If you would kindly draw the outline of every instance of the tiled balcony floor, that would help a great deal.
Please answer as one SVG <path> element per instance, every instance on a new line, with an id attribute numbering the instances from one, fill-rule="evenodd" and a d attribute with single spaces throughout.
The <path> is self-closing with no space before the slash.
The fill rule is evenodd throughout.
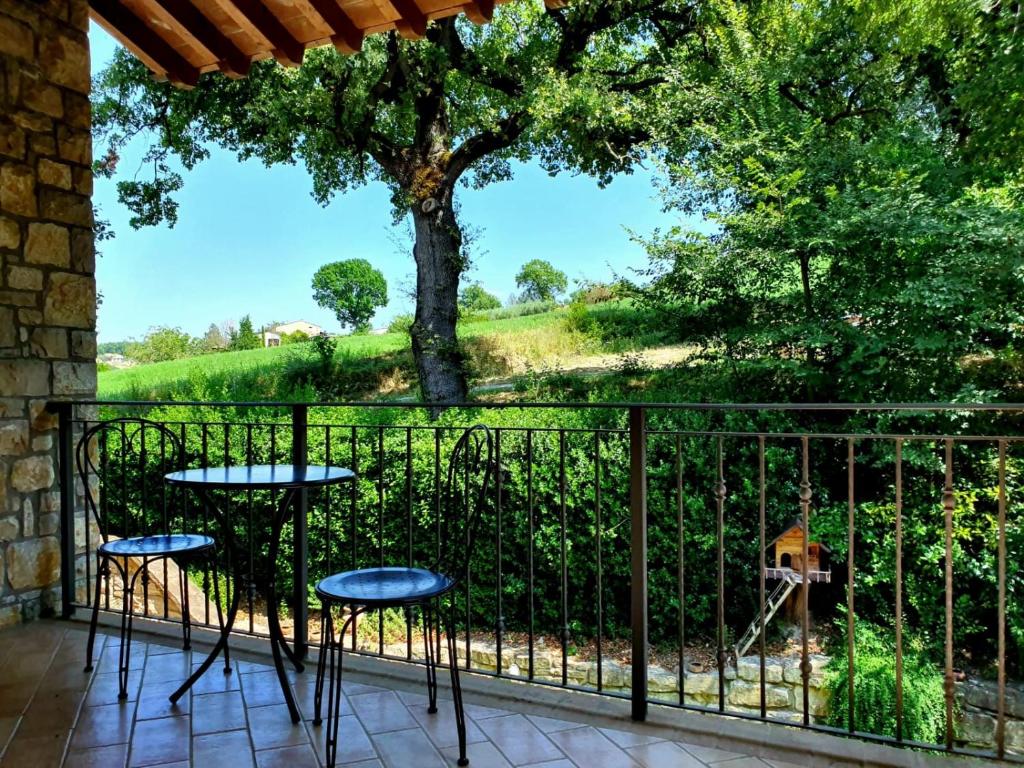
<path id="1" fill-rule="evenodd" d="M 216 664 L 176 708 L 166 698 L 185 676 L 192 661 L 178 646 L 139 641 L 133 649 L 129 702 L 117 701 L 117 640 L 101 635 L 97 638 L 99 662 L 93 674 L 82 673 L 86 635 L 82 625 L 59 622 L 39 622 L 0 633 L 0 765 L 19 768 L 161 766 L 179 768 L 187 766 L 315 768 L 322 764 L 322 732 L 311 725 L 314 674 L 293 675 L 293 687 L 305 721 L 293 727 L 270 665 L 240 660 L 234 673 L 226 676 Z M 622 766 L 654 768 L 791 768 L 789 764 L 694 745 L 664 737 L 521 713 L 472 703 L 480 698 L 467 692 L 469 756 L 473 768 L 524 766 L 551 768 L 618 768 Z M 339 761 L 348 768 L 430 768 L 455 764 L 458 749 L 450 701 L 440 701 L 438 714 L 427 715 L 425 695 L 346 681 Z"/>

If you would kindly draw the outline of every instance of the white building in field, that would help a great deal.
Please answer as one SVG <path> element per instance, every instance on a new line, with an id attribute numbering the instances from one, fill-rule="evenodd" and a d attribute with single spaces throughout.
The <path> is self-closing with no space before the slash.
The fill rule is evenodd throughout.
<path id="1" fill-rule="evenodd" d="M 311 338 L 325 334 L 325 330 L 321 326 L 302 320 L 297 320 L 279 324 L 271 328 L 264 330 L 262 334 L 263 347 L 276 347 L 281 345 L 282 341 L 282 337 L 293 333 L 300 332 Z"/>
<path id="2" fill-rule="evenodd" d="M 304 320 L 296 320 L 280 324 L 271 329 L 272 331 L 280 336 L 294 333 L 300 331 L 310 337 L 318 336 L 324 333 L 324 329 L 322 327 Z"/>

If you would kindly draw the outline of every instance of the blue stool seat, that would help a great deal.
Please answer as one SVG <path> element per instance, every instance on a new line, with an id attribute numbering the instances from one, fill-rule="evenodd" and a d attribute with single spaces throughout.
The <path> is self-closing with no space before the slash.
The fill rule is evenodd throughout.
<path id="1" fill-rule="evenodd" d="M 372 606 L 420 603 L 443 594 L 452 588 L 456 582 L 448 576 L 425 569 L 405 567 L 378 567 L 345 572 L 333 575 L 322 580 L 316 585 L 316 593 L 323 600 L 368 606 Z"/>
<path id="2" fill-rule="evenodd" d="M 113 539 L 100 545 L 98 552 L 103 555 L 118 557 L 156 557 L 199 553 L 214 548 L 215 542 L 211 537 L 197 534 L 174 534 L 170 535 L 155 535 L 122 539 Z"/>

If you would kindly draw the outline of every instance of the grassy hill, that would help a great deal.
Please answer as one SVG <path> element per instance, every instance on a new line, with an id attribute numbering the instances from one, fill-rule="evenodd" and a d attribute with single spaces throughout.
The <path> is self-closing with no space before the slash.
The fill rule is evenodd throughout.
<path id="1" fill-rule="evenodd" d="M 311 343 L 207 355 L 100 372 L 98 386 L 100 398 L 122 400 L 184 399 L 210 400 L 323 399 L 325 395 L 345 399 L 405 394 L 415 380 L 408 335 L 402 332 L 379 335 L 348 336 L 338 339 L 332 372 L 319 376 L 320 385 L 311 391 L 322 365 Z M 610 302 L 581 311 L 562 307 L 536 314 L 462 323 L 459 332 L 475 384 L 538 369 L 556 367 L 569 359 L 600 352 L 626 352 L 666 343 L 670 340 L 653 319 L 627 302 Z M 324 392 L 323 379 L 330 379 L 330 391 Z"/>

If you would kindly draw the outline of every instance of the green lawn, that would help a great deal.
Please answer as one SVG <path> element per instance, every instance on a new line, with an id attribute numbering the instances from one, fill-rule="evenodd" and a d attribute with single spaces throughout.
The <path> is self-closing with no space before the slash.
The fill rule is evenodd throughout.
<path id="1" fill-rule="evenodd" d="M 220 353 L 100 372 L 98 379 L 98 394 L 101 399 L 164 399 L 184 390 L 195 391 L 196 387 L 188 385 L 196 379 L 257 379 L 262 376 L 272 376 L 296 357 L 307 357 L 312 354 L 309 343 L 272 348 Z M 381 335 L 346 336 L 339 339 L 336 352 L 338 362 L 371 360 L 409 349 L 409 339 L 405 333 L 388 333 Z M 467 340 L 482 336 L 513 335 L 558 325 L 565 312 L 557 310 L 547 313 L 497 320 L 490 320 L 468 323 L 460 328 L 460 337 Z"/>
<path id="2" fill-rule="evenodd" d="M 567 358 L 590 354 L 637 350 L 677 341 L 662 319 L 624 300 L 587 307 L 586 314 L 590 321 L 586 330 L 570 330 L 565 306 L 541 313 L 461 323 L 459 331 L 473 376 L 479 381 L 510 376 L 513 370 L 542 369 Z M 324 394 L 304 390 L 305 373 L 320 366 L 311 343 L 272 348 L 214 354 L 100 372 L 98 384 L 99 398 L 114 400 L 152 400 L 251 401 L 314 399 Z M 335 391 L 328 396 L 343 399 L 374 397 L 408 388 L 415 378 L 408 334 L 402 333 L 340 337 L 336 348 L 334 372 Z"/>

